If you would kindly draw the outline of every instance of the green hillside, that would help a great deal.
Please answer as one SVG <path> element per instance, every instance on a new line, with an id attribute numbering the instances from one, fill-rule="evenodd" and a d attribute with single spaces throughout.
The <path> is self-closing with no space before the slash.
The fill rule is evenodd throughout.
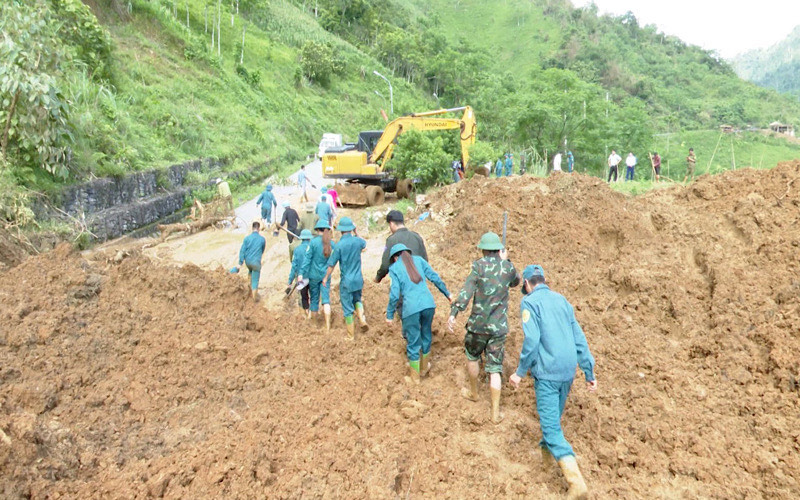
<path id="1" fill-rule="evenodd" d="M 48 101 L 57 101 L 65 120 L 47 124 L 60 135 L 40 151 L 36 146 L 16 139 L 25 133 L 22 121 L 12 132 L 7 151 L 6 179 L 40 188 L 93 175 L 113 175 L 197 157 L 219 157 L 234 160 L 234 169 L 270 158 L 290 163 L 314 152 L 323 132 L 341 132 L 352 138 L 359 129 L 381 127 L 380 109 L 389 106 L 374 90 L 385 92 L 385 84 L 371 74 L 374 69 L 389 73 L 378 61 L 321 28 L 310 14 L 288 2 L 240 2 L 238 15 L 232 2 L 152 0 L 91 0 L 83 4 L 77 0 L 41 0 L 33 3 L 18 1 L 2 4 L 2 30 L 13 35 L 3 43 L 3 56 L 12 60 L 14 51 L 29 54 L 11 77 L 32 87 L 22 92 L 35 97 L 42 69 L 48 78 L 43 94 L 52 96 L 38 108 L 17 106 L 13 120 L 48 112 Z M 433 106 L 433 98 L 401 80 L 395 82 L 395 113 L 406 113 Z M 211 47 L 215 10 L 221 11 L 221 43 Z M 50 50 L 52 59 L 45 68 L 32 69 L 38 54 Z M 15 93 L 3 88 L 2 98 L 10 102 Z M 29 135 L 42 134 L 42 124 L 28 131 Z M 55 20 L 70 13 L 61 29 Z M 65 154 L 54 156 L 49 150 L 60 148 Z M 7 108 L 0 115 L 3 123 L 8 116 Z M 245 40 L 242 65 L 242 32 Z"/>
<path id="2" fill-rule="evenodd" d="M 800 24 L 782 41 L 766 49 L 760 49 L 744 53 L 733 59 L 732 63 L 738 75 L 742 78 L 763 86 L 800 98 Z"/>
<path id="3" fill-rule="evenodd" d="M 572 149 L 588 173 L 601 174 L 609 149 L 633 150 L 641 157 L 658 146 L 662 134 L 709 134 L 697 156 L 707 155 L 719 124 L 762 126 L 774 120 L 800 123 L 800 101 L 740 80 L 727 63 L 702 50 L 639 24 L 633 16 L 598 16 L 595 6 L 576 10 L 565 0 L 446 1 L 442 0 L 227 0 L 11 0 L 0 3 L 0 27 L 6 35 L 0 42 L 0 150 L 0 217 L 15 221 L 27 189 L 43 191 L 93 176 L 116 175 L 197 157 L 225 157 L 233 170 L 272 160 L 272 171 L 290 166 L 314 151 L 323 132 L 338 132 L 353 140 L 357 131 L 382 127 L 381 109 L 389 107 L 386 83 L 372 74 L 376 69 L 394 84 L 394 116 L 432 108 L 471 105 L 477 111 L 480 144 L 473 158 L 490 159 L 504 151 L 525 151 L 542 162 L 559 149 Z M 766 154 L 760 134 L 737 135 L 736 156 L 786 159 L 800 156 L 796 145 L 772 140 Z M 433 134 L 414 141 L 420 149 L 445 148 L 447 157 L 456 157 L 458 147 L 451 134 L 440 139 Z"/>

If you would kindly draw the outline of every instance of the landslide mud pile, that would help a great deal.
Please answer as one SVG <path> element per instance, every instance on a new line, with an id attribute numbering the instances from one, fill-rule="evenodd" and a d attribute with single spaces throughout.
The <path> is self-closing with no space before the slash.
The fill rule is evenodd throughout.
<path id="1" fill-rule="evenodd" d="M 288 312 L 271 312 L 248 301 L 243 279 L 190 266 L 172 267 L 134 255 L 120 261 L 86 260 L 62 247 L 0 273 L 0 488 L 1 497 L 334 498 L 438 498 L 511 497 L 558 498 L 566 489 L 558 475 L 541 471 L 535 444 L 540 437 L 529 380 L 519 391 L 503 390 L 504 423 L 489 424 L 488 390 L 483 386 L 481 403 L 469 403 L 458 396 L 463 377 L 463 331 L 447 334 L 445 301 L 438 295 L 432 376 L 417 388 L 403 382 L 404 349 L 398 326 L 381 322 L 389 285 L 366 283 L 365 301 L 373 329 L 352 344 L 344 340 L 340 313 L 330 337 Z M 500 231 L 503 210 L 509 210 L 509 244 L 514 264 L 542 263 L 552 287 L 572 300 L 596 358 L 600 391 L 592 396 L 576 383 L 565 415 L 565 429 L 596 498 L 798 498 L 800 492 L 800 186 L 789 183 L 800 176 L 800 162 L 765 171 L 739 171 L 631 199 L 613 192 L 597 179 L 565 175 L 546 179 L 481 179 L 452 185 L 431 196 L 433 218 L 414 227 L 427 237 L 433 266 L 456 292 L 477 253 L 473 245 L 485 230 Z M 513 291 L 506 370 L 515 368 L 521 337 L 518 315 L 519 291 Z"/>
<path id="2" fill-rule="evenodd" d="M 503 210 L 509 210 L 509 240 L 513 261 L 521 267 L 530 263 L 543 264 L 553 288 L 563 293 L 573 302 L 597 360 L 597 373 L 602 391 L 594 401 L 577 390 L 567 416 L 567 433 L 592 476 L 609 480 L 607 494 L 642 498 L 683 491 L 689 496 L 729 498 L 793 498 L 800 492 L 800 162 L 782 164 L 769 172 L 746 170 L 703 178 L 686 189 L 672 188 L 632 199 L 608 190 L 601 180 L 575 176 L 558 176 L 545 180 L 479 180 L 471 184 L 449 186 L 431 206 L 436 215 L 452 215 L 440 239 L 441 254 L 465 274 L 464 255 L 474 254 L 474 243 L 487 228 L 500 232 Z M 524 404 L 534 406 L 532 394 L 528 391 Z M 518 311 L 513 311 L 511 323 L 518 323 Z"/>

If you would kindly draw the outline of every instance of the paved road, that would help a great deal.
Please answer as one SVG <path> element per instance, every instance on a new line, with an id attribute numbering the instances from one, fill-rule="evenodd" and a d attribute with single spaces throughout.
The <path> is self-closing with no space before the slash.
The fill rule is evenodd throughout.
<path id="1" fill-rule="evenodd" d="M 286 186 L 274 186 L 273 192 L 278 204 L 277 211 L 273 214 L 276 221 L 280 221 L 283 214 L 282 202 L 289 201 L 294 209 L 301 213 L 303 208 L 300 198 L 301 192 L 297 182 L 298 170 L 289 177 L 290 184 Z M 237 208 L 236 207 L 237 225 L 236 231 L 242 233 L 249 232 L 250 223 L 256 218 L 260 218 L 260 207 L 256 205 L 257 195 Z M 318 187 L 332 184 L 331 180 L 322 178 L 321 161 L 315 160 L 306 165 L 306 174 L 312 184 Z M 316 203 L 321 191 L 309 187 L 308 195 L 311 202 Z"/>

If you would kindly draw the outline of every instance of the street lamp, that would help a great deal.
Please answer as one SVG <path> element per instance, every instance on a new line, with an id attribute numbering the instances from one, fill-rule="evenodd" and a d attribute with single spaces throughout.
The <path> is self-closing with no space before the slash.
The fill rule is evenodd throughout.
<path id="1" fill-rule="evenodd" d="M 394 115 L 393 114 L 393 89 L 390 81 L 385 77 L 381 74 L 375 70 L 374 69 L 373 74 L 383 79 L 388 84 L 390 92 L 390 114 Z"/>

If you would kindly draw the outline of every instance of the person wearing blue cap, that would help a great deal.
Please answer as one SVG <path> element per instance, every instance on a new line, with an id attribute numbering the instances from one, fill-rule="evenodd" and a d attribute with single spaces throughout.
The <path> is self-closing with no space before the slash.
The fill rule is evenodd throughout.
<path id="1" fill-rule="evenodd" d="M 323 220 L 319 220 L 316 225 L 317 236 L 312 239 L 308 246 L 298 280 L 302 281 L 306 277 L 309 281 L 310 312 L 318 316 L 320 301 L 322 304 L 326 327 L 326 331 L 330 332 L 331 317 L 330 298 L 330 278 L 324 281 L 328 268 L 327 263 L 333 251 L 335 245 L 332 239 L 332 232 L 328 223 Z"/>
<path id="2" fill-rule="evenodd" d="M 505 176 L 509 176 L 513 174 L 513 154 L 509 153 L 505 161 Z"/>
<path id="3" fill-rule="evenodd" d="M 265 230 L 272 220 L 273 208 L 277 208 L 277 201 L 272 191 L 273 187 L 271 184 L 267 184 L 265 190 L 257 197 L 256 206 L 261 205 L 261 217 L 263 221 Z"/>
<path id="4" fill-rule="evenodd" d="M 403 305 L 401 312 L 402 329 L 407 343 L 406 353 L 409 365 L 409 376 L 414 383 L 419 383 L 421 376 L 426 376 L 430 369 L 430 358 L 432 339 L 432 331 L 431 327 L 436 307 L 433 296 L 428 288 L 426 279 L 433 283 L 442 294 L 452 303 L 451 295 L 443 281 L 425 260 L 418 256 L 412 255 L 410 249 L 402 244 L 395 244 L 390 251 L 391 264 L 389 271 L 391 282 L 389 301 L 386 312 L 386 322 L 392 324 L 398 300 L 402 297 Z"/>
<path id="5" fill-rule="evenodd" d="M 539 444 L 541 450 L 543 467 L 548 469 L 557 461 L 569 485 L 567 498 L 572 499 L 586 498 L 588 490 L 577 464 L 573 449 L 564 436 L 561 426 L 561 419 L 574 378 L 576 365 L 583 371 L 589 391 L 593 392 L 598 388 L 594 373 L 595 361 L 589 349 L 585 335 L 576 319 L 572 305 L 561 295 L 553 291 L 546 285 L 544 271 L 540 265 L 528 265 L 523 272 L 525 296 L 521 303 L 521 318 L 524 335 L 524 340 L 516 372 L 508 380 L 516 389 L 522 379 L 530 372 L 534 380 L 536 406 L 543 437 Z"/>
<path id="6" fill-rule="evenodd" d="M 310 313 L 309 306 L 310 302 L 308 285 L 300 288 L 302 284 L 299 276 L 304 264 L 310 241 L 313 237 L 310 230 L 304 229 L 299 235 L 300 244 L 295 250 L 292 259 L 291 268 L 288 281 L 289 287 L 287 290 L 287 295 L 291 290 L 291 286 L 295 278 L 298 278 L 298 286 L 301 296 L 301 306 L 304 312 L 306 318 L 310 318 Z"/>
<path id="7" fill-rule="evenodd" d="M 327 223 L 328 227 L 332 224 L 333 218 L 333 212 L 328 201 L 328 196 L 323 194 L 320 198 L 315 208 L 315 212 L 318 217 L 318 220 Z"/>
<path id="8" fill-rule="evenodd" d="M 494 168 L 495 177 L 499 178 L 500 177 L 502 176 L 503 166 L 503 158 L 498 158 Z"/>
<path id="9" fill-rule="evenodd" d="M 328 268 L 324 281 L 328 282 L 338 262 L 341 275 L 339 291 L 349 341 L 354 339 L 354 313 L 357 312 L 362 333 L 368 331 L 362 299 L 363 279 L 362 271 L 361 254 L 366 248 L 367 242 L 356 234 L 356 228 L 350 217 L 342 217 L 336 229 L 342 233 L 341 237 L 327 262 Z"/>
<path id="10" fill-rule="evenodd" d="M 252 232 L 244 238 L 239 254 L 239 267 L 234 268 L 237 273 L 244 263 L 248 269 L 251 282 L 251 293 L 254 300 L 258 300 L 258 293 L 257 293 L 260 277 L 262 256 L 265 249 L 266 239 L 259 234 L 260 226 L 260 221 L 257 219 L 252 222 Z"/>

